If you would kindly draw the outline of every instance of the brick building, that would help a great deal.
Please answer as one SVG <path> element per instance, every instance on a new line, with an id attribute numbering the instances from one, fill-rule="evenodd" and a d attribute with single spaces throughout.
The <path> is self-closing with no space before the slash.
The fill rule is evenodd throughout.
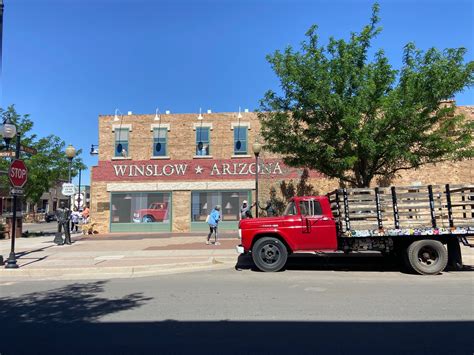
<path id="1" fill-rule="evenodd" d="M 202 231 L 207 229 L 206 216 L 217 203 L 222 206 L 221 230 L 236 230 L 240 207 L 243 200 L 255 201 L 255 178 L 256 166 L 252 146 L 258 136 L 260 125 L 256 113 L 212 113 L 199 114 L 126 115 L 122 116 L 106 115 L 99 116 L 99 164 L 92 168 L 91 185 L 91 215 L 100 233 L 115 232 L 146 232 L 169 231 L 177 232 Z M 392 183 L 406 185 L 415 184 L 472 183 L 474 179 L 474 165 L 472 160 L 462 162 L 433 165 L 404 173 Z M 275 186 L 283 180 L 299 178 L 300 170 L 286 167 L 278 157 L 262 150 L 259 171 L 260 187 L 259 200 L 266 200 L 271 185 Z M 318 192 L 325 193 L 337 187 L 338 181 L 326 178 L 317 172 L 310 172 L 310 181 Z M 474 119 L 474 106 L 458 107 L 469 119 Z"/>

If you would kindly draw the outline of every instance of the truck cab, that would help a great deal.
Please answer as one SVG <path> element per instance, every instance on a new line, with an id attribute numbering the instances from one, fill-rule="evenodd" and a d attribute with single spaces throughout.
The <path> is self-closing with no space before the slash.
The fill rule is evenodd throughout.
<path id="1" fill-rule="evenodd" d="M 327 196 L 306 196 L 302 197 L 295 197 L 290 200 L 282 216 L 276 217 L 267 217 L 241 220 L 239 224 L 239 234 L 242 243 L 237 248 L 238 252 L 244 253 L 251 252 L 255 264 L 261 269 L 267 271 L 276 271 L 280 269 L 286 264 L 287 256 L 294 252 L 325 251 L 330 252 L 338 249 L 337 240 L 336 225 Z"/>

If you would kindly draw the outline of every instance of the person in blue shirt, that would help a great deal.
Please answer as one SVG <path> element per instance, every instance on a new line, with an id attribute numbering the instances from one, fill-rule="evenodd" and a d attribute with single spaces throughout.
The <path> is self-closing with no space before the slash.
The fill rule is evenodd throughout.
<path id="1" fill-rule="evenodd" d="M 210 244 L 210 239 L 213 233 L 214 233 L 215 239 L 215 245 L 219 245 L 221 244 L 217 241 L 218 239 L 218 231 L 217 233 L 218 228 L 218 224 L 221 218 L 220 213 L 221 206 L 220 205 L 216 205 L 214 209 L 211 212 L 208 217 L 208 222 L 210 230 L 210 231 L 207 238 L 206 245 Z"/>

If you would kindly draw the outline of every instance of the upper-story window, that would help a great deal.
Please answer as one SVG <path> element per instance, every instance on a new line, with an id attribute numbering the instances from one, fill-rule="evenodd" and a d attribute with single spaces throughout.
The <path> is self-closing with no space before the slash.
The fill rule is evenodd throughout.
<path id="1" fill-rule="evenodd" d="M 115 131 L 115 154 L 114 152 L 115 157 L 125 157 L 129 155 L 129 128 L 116 128 Z"/>
<path id="2" fill-rule="evenodd" d="M 247 127 L 234 127 L 234 154 L 237 155 L 246 155 L 248 151 L 247 138 Z"/>
<path id="3" fill-rule="evenodd" d="M 210 155 L 210 128 L 208 127 L 196 127 L 196 155 L 199 156 L 206 156 Z"/>
<path id="4" fill-rule="evenodd" d="M 166 128 L 154 128 L 153 131 L 153 156 L 157 157 L 162 156 L 166 156 L 167 154 L 167 133 L 168 129 Z"/>

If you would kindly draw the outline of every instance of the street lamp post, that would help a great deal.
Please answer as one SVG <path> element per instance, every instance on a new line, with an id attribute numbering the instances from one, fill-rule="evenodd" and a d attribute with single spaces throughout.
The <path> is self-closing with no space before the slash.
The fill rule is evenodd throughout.
<path id="1" fill-rule="evenodd" d="M 3 123 L 2 132 L 6 145 L 8 151 L 10 144 L 12 138 L 16 136 L 15 159 L 19 159 L 20 155 L 20 132 L 18 132 L 14 123 L 8 117 Z M 15 252 L 16 225 L 17 205 L 17 197 L 16 193 L 13 197 L 12 225 L 11 238 L 11 251 L 5 267 L 11 269 L 18 268 Z"/>
<path id="2" fill-rule="evenodd" d="M 69 160 L 69 163 L 68 182 L 71 183 L 72 162 L 76 154 L 76 149 L 71 145 L 69 145 L 66 149 L 65 151 L 67 159 Z M 68 206 L 70 212 L 71 210 L 71 196 L 69 196 L 69 201 Z M 69 231 L 70 229 L 70 221 L 68 219 L 67 227 Z M 73 197 L 74 199 L 74 194 Z"/>
<path id="3" fill-rule="evenodd" d="M 256 186 L 256 207 L 255 214 L 256 218 L 258 218 L 259 210 L 259 202 L 258 198 L 259 196 L 259 192 L 258 188 L 259 186 L 258 182 L 259 172 L 259 156 L 262 146 L 258 141 L 257 139 L 253 144 L 253 151 L 256 158 L 256 172 L 255 176 L 256 176 L 255 180 Z"/>

